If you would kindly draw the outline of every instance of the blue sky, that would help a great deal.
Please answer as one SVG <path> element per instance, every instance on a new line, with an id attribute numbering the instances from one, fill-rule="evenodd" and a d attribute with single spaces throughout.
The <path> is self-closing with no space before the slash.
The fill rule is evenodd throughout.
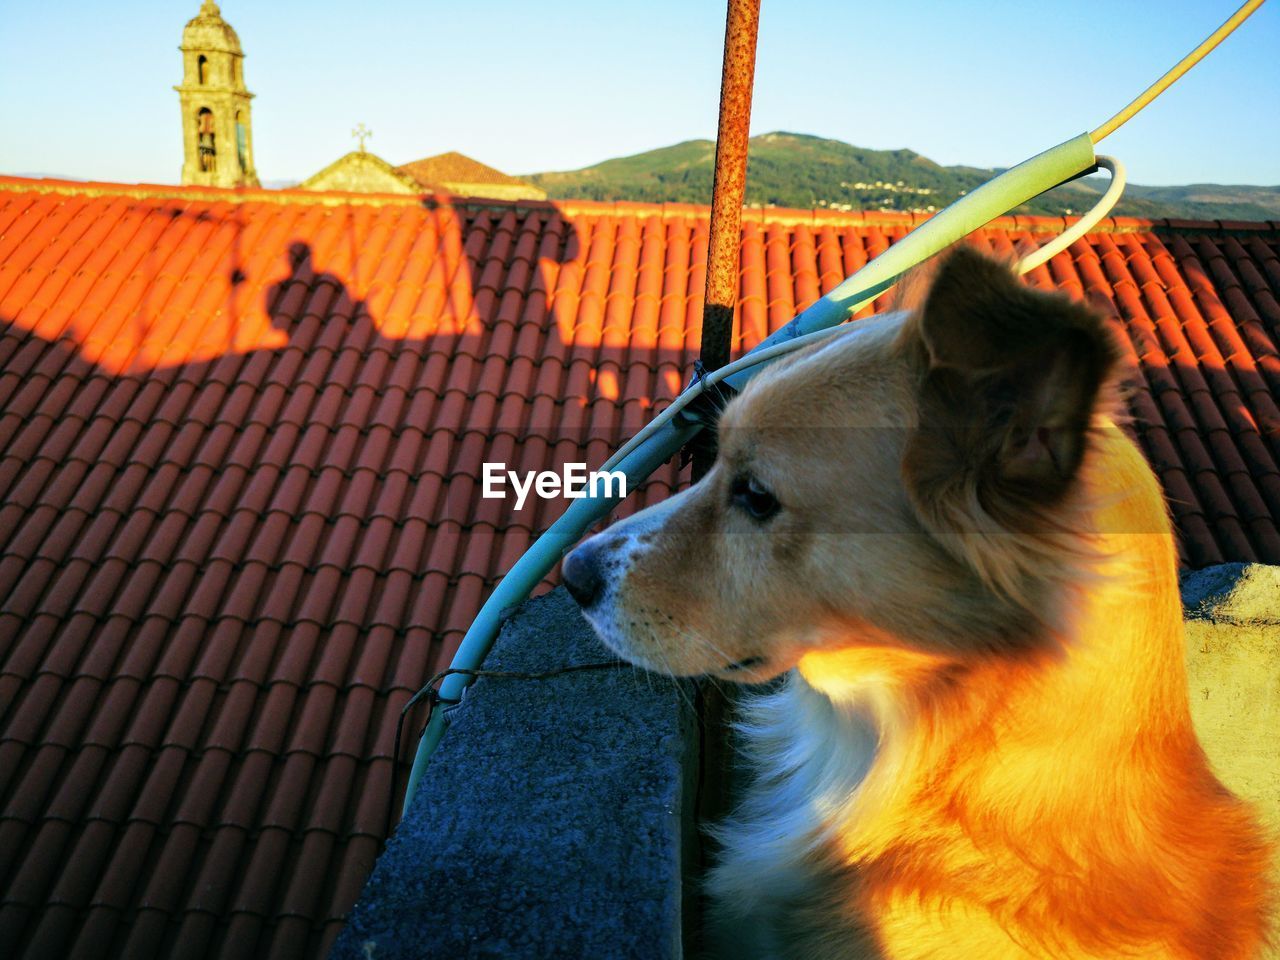
<path id="1" fill-rule="evenodd" d="M 454 148 L 511 173 L 572 168 L 686 139 L 714 136 L 724 22 L 723 0 L 586 3 L 575 0 L 432 2 L 304 0 L 224 0 L 222 10 L 245 44 L 258 171 L 265 181 L 305 178 L 354 146 L 349 131 L 360 120 L 375 131 L 368 147 L 396 164 Z M 752 132 L 783 130 L 817 134 L 875 148 L 909 147 L 942 163 L 1004 167 L 1102 122 L 1233 12 L 1238 0 L 1065 0 L 1058 2 L 900 0 L 860 3 L 831 0 L 763 0 Z M 181 162 L 178 99 L 180 31 L 200 0 L 68 0 L 40 3 L 0 1 L 0 172 L 37 172 L 122 181 L 176 182 Z M 1155 184 L 1198 182 L 1280 184 L 1280 3 L 1266 4 L 1212 55 L 1101 148 L 1124 159 L 1133 182 Z"/>

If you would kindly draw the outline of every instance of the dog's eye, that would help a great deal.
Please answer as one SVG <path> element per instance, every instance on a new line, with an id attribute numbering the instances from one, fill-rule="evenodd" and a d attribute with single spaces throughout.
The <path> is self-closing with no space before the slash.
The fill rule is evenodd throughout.
<path id="1" fill-rule="evenodd" d="M 767 520 L 780 510 L 780 504 L 776 497 L 752 476 L 740 476 L 734 480 L 731 490 L 732 502 L 758 521 Z"/>

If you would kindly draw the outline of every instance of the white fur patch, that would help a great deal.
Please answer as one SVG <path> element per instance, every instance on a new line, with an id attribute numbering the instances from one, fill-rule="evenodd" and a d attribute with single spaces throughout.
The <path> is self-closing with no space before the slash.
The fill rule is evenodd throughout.
<path id="1" fill-rule="evenodd" d="M 582 613 L 606 646 L 624 659 L 655 672 L 668 672 L 633 649 L 626 639 L 626 631 L 618 619 L 616 602 L 622 584 L 639 556 L 648 550 L 653 537 L 660 531 L 668 518 L 679 506 L 689 491 L 686 490 L 617 523 L 600 535 L 598 571 L 604 582 L 599 599 Z"/>

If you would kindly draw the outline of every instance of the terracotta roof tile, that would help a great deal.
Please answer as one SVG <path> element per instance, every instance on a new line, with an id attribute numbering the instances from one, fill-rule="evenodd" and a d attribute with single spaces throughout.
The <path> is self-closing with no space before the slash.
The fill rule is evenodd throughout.
<path id="1" fill-rule="evenodd" d="M 448 661 L 485 595 L 564 503 L 515 505 L 480 497 L 475 475 L 488 459 L 532 470 L 581 459 L 595 465 L 681 388 L 699 344 L 708 211 L 690 205 L 485 203 L 425 208 L 414 198 L 352 198 L 50 184 L 0 178 L 0 702 L 16 704 L 0 720 L 0 938 L 16 956 L 319 956 L 362 886 L 404 782 L 389 759 L 395 719 L 408 694 Z M 1280 262 L 1275 224 L 1110 222 L 1027 279 L 1099 305 L 1125 332 L 1136 433 L 1166 488 L 1187 563 L 1280 559 Z M 744 221 L 734 349 L 747 349 L 907 232 L 913 216 L 750 210 Z M 1062 221 L 1006 217 L 975 237 L 990 250 L 1019 251 Z M 688 476 L 665 466 L 616 515 L 665 497 Z"/>

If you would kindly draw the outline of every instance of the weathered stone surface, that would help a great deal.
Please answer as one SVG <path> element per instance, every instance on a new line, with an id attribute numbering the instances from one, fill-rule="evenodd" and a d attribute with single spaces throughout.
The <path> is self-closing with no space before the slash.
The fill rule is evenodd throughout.
<path id="1" fill-rule="evenodd" d="M 1280 704 L 1280 566 L 1235 563 L 1187 573 L 1182 577 L 1182 595 L 1185 610 L 1187 667 L 1191 707 L 1197 733 L 1218 776 L 1230 790 L 1255 804 L 1270 827 L 1280 835 Z"/>
<path id="2" fill-rule="evenodd" d="M 363 150 L 351 152 L 300 183 L 298 189 L 401 194 L 420 194 L 424 189 L 410 177 L 399 172 L 381 157 Z"/>
<path id="3" fill-rule="evenodd" d="M 343 960 L 435 957 L 570 958 L 636 957 L 651 960 L 680 956 L 682 878 L 683 764 L 693 721 L 675 683 L 622 668 L 568 674 L 548 680 L 479 679 L 451 716 L 452 721 L 409 812 L 382 855 L 331 956 Z M 572 601 L 560 590 L 524 605 L 504 629 L 485 666 L 495 670 L 535 671 L 612 659 L 593 636 Z"/>
<path id="4" fill-rule="evenodd" d="M 1188 620 L 1201 620 L 1218 623 L 1269 625 L 1280 628 L 1280 566 L 1260 564 L 1229 563 L 1183 574 L 1181 586 L 1185 614 Z"/>

